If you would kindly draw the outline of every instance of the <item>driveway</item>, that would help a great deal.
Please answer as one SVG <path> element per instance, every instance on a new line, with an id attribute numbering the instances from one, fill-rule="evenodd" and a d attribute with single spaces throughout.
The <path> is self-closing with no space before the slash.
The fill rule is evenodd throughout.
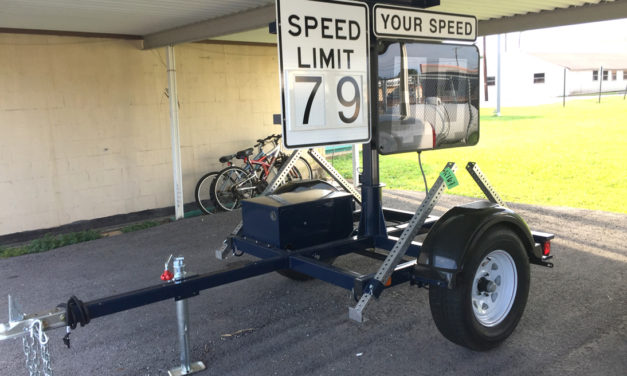
<path id="1" fill-rule="evenodd" d="M 557 234 L 552 246 L 555 269 L 532 266 L 530 295 L 524 315 L 513 335 L 497 349 L 483 353 L 473 352 L 449 342 L 440 335 L 431 318 L 426 290 L 407 285 L 388 290 L 365 311 L 367 322 L 360 324 L 348 320 L 348 307 L 355 304 L 346 290 L 318 281 L 296 282 L 273 273 L 204 291 L 198 296 L 190 299 L 192 360 L 203 360 L 209 369 L 200 375 L 573 375 L 625 375 L 627 368 L 627 280 L 627 215 L 576 209 L 512 204 L 533 229 Z M 165 261 L 170 253 L 185 255 L 189 272 L 200 273 L 244 265 L 254 258 L 247 256 L 220 261 L 214 258 L 214 251 L 239 220 L 240 214 L 236 212 L 187 219 L 153 228 L 66 247 L 44 253 L 0 260 L 0 307 L 7 307 L 7 293 L 17 298 L 26 312 L 34 312 L 53 307 L 74 295 L 86 301 L 157 284 Z M 166 301 L 94 320 L 86 326 L 72 331 L 72 349 L 65 348 L 61 340 L 65 330 L 50 331 L 53 368 L 56 375 L 167 375 L 166 370 L 178 364 L 178 351 L 175 303 Z M 27 375 L 20 340 L 0 341 L 0 375 Z M 423 193 L 385 190 L 384 201 L 386 206 L 415 211 Z M 338 258 L 337 263 L 364 272 L 377 270 L 378 263 L 356 256 Z M 439 214 L 456 204 L 471 200 L 445 194 L 434 210 Z"/>

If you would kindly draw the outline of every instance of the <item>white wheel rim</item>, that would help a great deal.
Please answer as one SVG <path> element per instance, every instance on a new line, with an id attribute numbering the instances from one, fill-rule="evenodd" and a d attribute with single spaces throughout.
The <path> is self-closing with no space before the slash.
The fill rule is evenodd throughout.
<path id="1" fill-rule="evenodd" d="M 516 266 L 514 260 L 508 253 L 503 250 L 495 250 L 488 254 L 481 262 L 478 267 L 474 277 L 472 287 L 471 302 L 474 315 L 480 324 L 487 327 L 492 327 L 501 323 L 508 315 L 513 305 L 516 295 L 518 278 Z"/>

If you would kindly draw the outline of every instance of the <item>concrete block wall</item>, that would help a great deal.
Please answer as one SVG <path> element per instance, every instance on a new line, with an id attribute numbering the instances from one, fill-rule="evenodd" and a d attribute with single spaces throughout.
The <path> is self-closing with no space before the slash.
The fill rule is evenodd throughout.
<path id="1" fill-rule="evenodd" d="M 0 235 L 57 226 L 73 222 L 173 205 L 173 186 L 165 53 L 164 49 L 145 51 L 139 49 L 139 42 L 123 40 L 10 34 L 0 34 L 0 123 Z M 263 46 L 200 44 L 186 44 L 175 47 L 179 96 L 181 147 L 185 203 L 193 201 L 193 192 L 197 179 L 207 171 L 218 168 L 217 157 L 249 146 L 258 138 L 280 131 L 280 127 L 272 124 L 272 114 L 281 110 L 276 48 Z"/>

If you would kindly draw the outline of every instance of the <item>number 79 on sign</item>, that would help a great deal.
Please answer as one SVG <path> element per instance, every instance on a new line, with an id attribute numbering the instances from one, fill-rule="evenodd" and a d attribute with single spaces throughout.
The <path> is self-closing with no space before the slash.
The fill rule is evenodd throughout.
<path id="1" fill-rule="evenodd" d="M 364 126 L 364 111 L 367 115 L 366 94 L 364 90 L 363 83 L 366 78 L 366 72 L 352 72 L 306 71 L 299 70 L 287 72 L 285 86 L 288 90 L 288 124 L 292 131 L 339 128 L 360 127 Z"/>

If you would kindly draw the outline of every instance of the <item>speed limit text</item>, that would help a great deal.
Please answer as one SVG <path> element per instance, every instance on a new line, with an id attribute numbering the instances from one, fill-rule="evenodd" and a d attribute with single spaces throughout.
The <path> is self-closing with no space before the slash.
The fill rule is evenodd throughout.
<path id="1" fill-rule="evenodd" d="M 305 16 L 302 17 L 292 13 L 288 18 L 288 33 L 294 37 L 331 39 L 340 40 L 355 41 L 359 39 L 362 33 L 360 25 L 357 21 L 348 19 L 323 17 Z M 298 45 L 297 51 L 298 68 L 330 69 L 351 69 L 351 55 L 356 51 L 348 48 L 334 48 L 314 47 L 305 49 Z"/>

